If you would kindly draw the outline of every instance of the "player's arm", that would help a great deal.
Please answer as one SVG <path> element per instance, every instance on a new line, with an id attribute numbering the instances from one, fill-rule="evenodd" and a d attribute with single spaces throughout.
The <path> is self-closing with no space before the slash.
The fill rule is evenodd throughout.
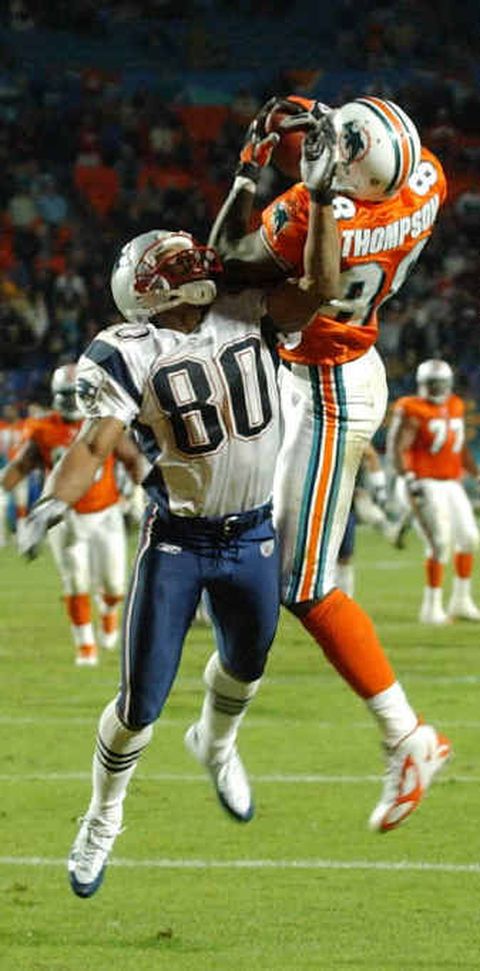
<path id="1" fill-rule="evenodd" d="M 478 465 L 470 448 L 465 444 L 462 449 L 461 457 L 463 467 L 468 474 L 475 478 L 479 478 L 480 474 L 480 470 Z"/>
<path id="2" fill-rule="evenodd" d="M 392 464 L 397 475 L 404 475 L 410 471 L 407 460 L 407 455 L 415 440 L 418 432 L 419 424 L 417 420 L 411 417 L 403 415 L 396 423 L 392 433 L 390 445 L 391 449 Z"/>
<path id="3" fill-rule="evenodd" d="M 227 280 L 235 284 L 252 286 L 269 284 L 286 277 L 286 271 L 276 261 L 265 245 L 260 231 L 249 232 L 256 188 L 262 169 L 268 164 L 279 135 L 265 135 L 265 107 L 250 126 L 232 187 L 215 221 L 208 242 L 216 248 L 224 264 Z M 316 215 L 317 248 L 321 251 L 317 274 L 321 302 L 325 303 L 338 295 L 340 271 L 340 253 L 338 232 L 331 205 L 330 185 L 333 173 L 334 145 L 334 131 L 328 118 L 316 119 L 312 116 L 310 128 L 307 127 L 302 150 L 301 173 L 312 200 L 318 208 Z"/>
<path id="4" fill-rule="evenodd" d="M 72 507 L 84 494 L 93 482 L 97 472 L 103 465 L 111 452 L 115 451 L 124 432 L 124 425 L 119 419 L 111 417 L 86 420 L 75 440 L 52 471 L 45 484 L 42 498 L 54 498 Z"/>
<path id="5" fill-rule="evenodd" d="M 5 491 L 10 492 L 35 468 L 42 466 L 42 461 L 40 452 L 37 445 L 34 441 L 26 441 L 14 459 L 9 462 L 0 475 L 0 485 Z"/>
<path id="6" fill-rule="evenodd" d="M 298 331 L 308 324 L 320 305 L 325 302 L 325 261 L 324 238 L 320 230 L 323 220 L 324 206 L 311 199 L 309 206 L 308 228 L 303 257 L 304 273 L 299 280 L 289 280 L 268 291 L 266 299 L 267 310 L 276 328 L 286 333 L 290 331 Z"/>
<path id="7" fill-rule="evenodd" d="M 132 438 L 128 433 L 124 431 L 115 448 L 115 456 L 125 467 L 131 479 L 136 485 L 141 484 L 148 471 L 148 465 L 144 457 L 135 444 Z"/>
<path id="8" fill-rule="evenodd" d="M 387 480 L 385 470 L 382 465 L 379 455 L 373 445 L 370 442 L 365 449 L 362 459 L 368 478 L 368 482 L 373 500 L 382 507 L 386 505 L 387 499 Z"/>
<path id="9" fill-rule="evenodd" d="M 110 453 L 114 451 L 124 431 L 124 424 L 116 418 L 106 417 L 85 422 L 79 434 L 49 476 L 46 482 L 40 499 L 35 503 L 26 519 L 19 550 L 31 558 L 35 556 L 39 545 L 48 529 L 57 524 L 63 517 L 66 511 L 80 499 L 91 485 L 97 472 L 105 462 Z"/>

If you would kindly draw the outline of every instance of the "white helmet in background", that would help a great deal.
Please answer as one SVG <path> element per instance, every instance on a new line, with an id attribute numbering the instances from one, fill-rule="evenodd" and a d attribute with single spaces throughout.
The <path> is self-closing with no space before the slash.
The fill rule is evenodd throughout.
<path id="1" fill-rule="evenodd" d="M 82 419 L 82 414 L 78 408 L 77 402 L 75 385 L 77 368 L 75 364 L 67 364 L 57 368 L 53 373 L 51 381 L 51 390 L 53 401 L 53 406 L 62 416 L 66 421 L 76 421 Z"/>
<path id="2" fill-rule="evenodd" d="M 395 103 L 374 97 L 366 96 L 348 103 L 335 111 L 333 118 L 338 138 L 338 158 L 332 186 L 335 192 L 370 202 L 379 202 L 395 194 L 405 185 L 420 161 L 421 145 L 416 127 L 404 111 Z"/>
<path id="3" fill-rule="evenodd" d="M 448 363 L 444 361 L 435 359 L 431 359 L 423 362 L 418 367 L 416 373 L 416 379 L 419 395 L 428 400 L 438 404 L 443 403 L 452 392 L 453 382 L 453 373 L 452 369 Z"/>
<path id="4" fill-rule="evenodd" d="M 199 306 L 207 306 L 216 298 L 216 284 L 210 277 L 223 269 L 214 248 L 198 245 L 190 234 L 180 231 L 154 230 L 135 237 L 122 248 L 111 275 L 111 288 L 114 301 L 121 314 L 128 320 L 147 319 L 183 303 Z"/>

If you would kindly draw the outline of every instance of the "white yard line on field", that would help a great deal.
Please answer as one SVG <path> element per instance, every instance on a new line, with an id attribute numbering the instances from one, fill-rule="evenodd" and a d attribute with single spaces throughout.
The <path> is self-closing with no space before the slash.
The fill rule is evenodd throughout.
<path id="1" fill-rule="evenodd" d="M 284 870 L 362 870 L 419 872 L 471 873 L 480 874 L 480 863 L 439 863 L 424 861 L 387 861 L 308 859 L 304 860 L 244 859 L 233 860 L 179 859 L 153 859 L 149 860 L 113 859 L 109 865 L 114 867 L 134 869 L 146 869 L 207 870 L 211 869 Z M 0 866 L 53 867 L 64 867 L 66 861 L 62 859 L 37 857 L 20 857 L 6 856 L 0 858 Z"/>
<path id="2" fill-rule="evenodd" d="M 376 725 L 372 719 L 359 721 L 348 721 L 343 718 L 336 721 L 317 720 L 313 717 L 302 719 L 285 717 L 279 713 L 278 717 L 258 714 L 249 717 L 242 726 L 242 733 L 249 729 L 281 724 L 284 727 L 308 727 L 317 730 L 336 730 L 343 728 L 350 730 L 376 730 Z M 98 720 L 98 714 L 90 716 L 78 716 L 6 715 L 0 715 L 0 725 L 43 725 L 66 726 L 91 725 L 95 730 Z M 442 718 L 441 725 L 443 729 L 464 729 L 480 730 L 480 720 L 458 720 Z M 172 716 L 160 718 L 158 724 L 163 728 L 180 726 L 187 727 L 189 718 Z"/>
<path id="3" fill-rule="evenodd" d="M 370 774 L 365 775 L 291 774 L 274 773 L 272 774 L 254 774 L 250 776 L 252 782 L 264 784 L 300 784 L 351 785 L 377 783 L 383 780 L 383 776 Z M 91 783 L 91 772 L 78 771 L 80 772 L 55 772 L 16 774 L 0 774 L 0 782 L 7 783 L 42 782 L 66 782 L 77 781 Z M 152 782 L 202 783 L 209 781 L 206 774 L 160 772 L 140 773 L 136 777 L 137 781 Z M 480 784 L 480 777 L 474 776 L 450 775 L 435 781 L 435 785 L 456 783 L 469 784 Z"/>

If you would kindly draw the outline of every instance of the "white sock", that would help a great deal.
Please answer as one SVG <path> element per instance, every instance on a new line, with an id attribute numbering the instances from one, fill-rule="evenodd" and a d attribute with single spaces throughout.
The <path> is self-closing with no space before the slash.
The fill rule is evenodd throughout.
<path id="1" fill-rule="evenodd" d="M 452 597 L 456 600 L 463 601 L 471 599 L 471 579 L 454 576 L 453 580 Z"/>
<path id="2" fill-rule="evenodd" d="M 128 785 L 142 752 L 151 739 L 153 732 L 153 725 L 149 725 L 137 731 L 128 730 L 121 722 L 116 713 L 116 700 L 108 704 L 101 715 L 98 728 L 97 741 L 92 767 L 92 777 L 93 791 L 88 813 L 96 816 L 100 815 L 115 825 L 120 825 L 122 817 L 122 804 L 126 794 Z"/>
<path id="3" fill-rule="evenodd" d="M 375 695 L 367 700 L 367 705 L 379 721 L 384 735 L 384 740 L 389 747 L 394 747 L 403 738 L 412 732 L 418 723 L 418 717 L 412 709 L 400 684 L 396 681 L 391 687 Z"/>
<path id="4" fill-rule="evenodd" d="M 346 594 L 352 598 L 354 594 L 355 578 L 353 564 L 345 564 L 337 563 L 336 568 L 336 586 Z"/>
<path id="5" fill-rule="evenodd" d="M 74 644 L 77 649 L 85 645 L 95 645 L 95 637 L 92 624 L 90 623 L 80 625 L 75 625 L 71 624 L 71 630 Z"/>
<path id="6" fill-rule="evenodd" d="M 249 702 L 258 689 L 261 679 L 250 682 L 242 682 L 227 673 L 221 664 L 219 656 L 216 651 L 208 660 L 204 673 L 204 682 L 207 689 L 199 721 L 200 735 L 204 757 L 211 761 L 222 762 L 227 758 L 235 743 L 239 727 Z"/>
<path id="7" fill-rule="evenodd" d="M 425 610 L 434 611 L 443 611 L 443 591 L 441 587 L 430 587 L 426 586 L 424 589 L 422 606 Z"/>

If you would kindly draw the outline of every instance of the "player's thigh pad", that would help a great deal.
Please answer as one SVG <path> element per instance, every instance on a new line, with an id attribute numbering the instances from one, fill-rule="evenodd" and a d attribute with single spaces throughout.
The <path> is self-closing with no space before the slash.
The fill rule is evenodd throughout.
<path id="1" fill-rule="evenodd" d="M 147 519 L 133 567 L 123 618 L 122 657 L 122 676 L 119 706 L 119 714 L 126 724 L 133 727 L 141 727 L 154 721 L 160 713 L 171 689 L 180 661 L 185 636 L 192 621 L 201 592 L 201 569 L 198 555 L 173 544 L 159 543 L 151 536 Z"/>
<path id="2" fill-rule="evenodd" d="M 84 527 L 88 533 L 95 584 L 99 586 L 101 590 L 112 596 L 123 596 L 125 589 L 127 555 L 125 522 L 118 502 L 103 510 L 83 516 L 85 523 Z"/>
<path id="3" fill-rule="evenodd" d="M 207 585 L 218 650 L 222 661 L 228 670 L 241 680 L 249 681 L 258 679 L 263 672 L 268 652 L 277 628 L 280 602 L 279 546 L 271 522 L 267 521 L 246 533 L 232 546 L 232 555 L 219 558 L 210 572 Z"/>
<path id="4" fill-rule="evenodd" d="M 356 475 L 365 448 L 383 418 L 387 399 L 387 390 L 384 367 L 377 353 L 372 349 L 358 360 L 336 367 L 294 366 L 281 377 L 282 412 L 284 424 L 284 438 L 277 463 L 274 486 L 274 513 L 281 544 L 282 568 L 282 599 L 287 605 L 322 598 L 334 585 L 337 558 L 351 505 Z"/>
<path id="5" fill-rule="evenodd" d="M 453 541 L 456 549 L 462 552 L 473 552 L 477 549 L 479 542 L 479 532 L 470 500 L 461 483 L 457 481 L 449 481 L 448 486 L 449 500 L 453 534 Z"/>
<path id="6" fill-rule="evenodd" d="M 420 481 L 423 492 L 423 498 L 420 502 L 418 514 L 415 516 L 414 523 L 415 528 L 424 543 L 426 557 L 434 556 L 440 561 L 445 563 L 448 559 L 450 553 L 452 541 L 452 524 L 449 500 L 448 485 L 445 481 L 425 478 Z M 435 537 L 435 550 L 433 549 L 430 537 Z"/>
<path id="7" fill-rule="evenodd" d="M 49 544 L 61 581 L 63 590 L 66 595 L 72 595 L 89 592 L 90 588 L 90 574 L 88 545 L 77 528 L 77 515 L 74 511 L 70 511 L 62 522 L 50 529 L 47 535 Z"/>

